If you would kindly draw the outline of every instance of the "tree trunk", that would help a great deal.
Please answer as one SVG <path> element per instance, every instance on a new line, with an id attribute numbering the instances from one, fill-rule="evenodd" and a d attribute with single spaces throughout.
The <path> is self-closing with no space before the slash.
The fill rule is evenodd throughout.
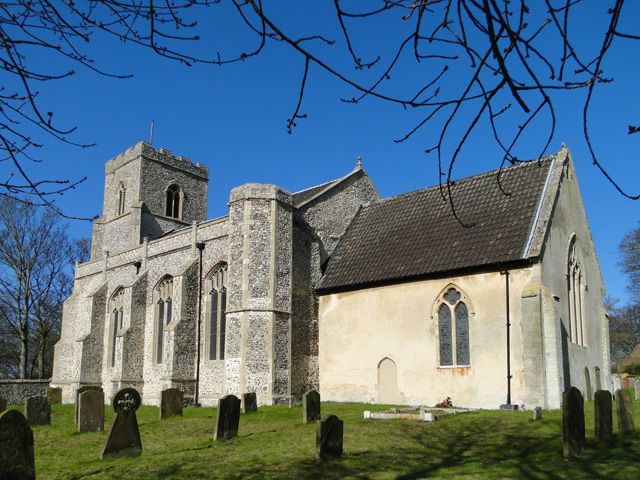
<path id="1" fill-rule="evenodd" d="M 46 347 L 47 343 L 46 336 L 43 335 L 40 343 L 40 347 L 38 356 L 39 372 L 38 378 L 43 379 L 45 378 L 45 367 Z"/>
<path id="2" fill-rule="evenodd" d="M 28 325 L 23 325 L 20 332 L 21 349 L 20 354 L 20 379 L 27 379 L 29 350 Z"/>

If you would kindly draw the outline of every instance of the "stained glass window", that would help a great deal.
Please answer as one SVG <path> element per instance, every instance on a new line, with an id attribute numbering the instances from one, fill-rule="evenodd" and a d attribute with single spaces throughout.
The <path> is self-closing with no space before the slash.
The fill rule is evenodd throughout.
<path id="1" fill-rule="evenodd" d="M 466 306 L 463 302 L 459 302 L 455 308 L 456 340 L 456 363 L 459 365 L 467 365 L 470 363 L 469 346 L 469 324 L 468 311 Z"/>
<path id="2" fill-rule="evenodd" d="M 452 287 L 447 290 L 441 298 L 441 302 L 438 312 L 439 346 L 440 354 L 440 366 L 452 366 L 456 365 L 465 366 L 470 364 L 469 327 L 469 313 L 466 305 L 462 300 L 462 295 L 459 291 Z"/>
<path id="3" fill-rule="evenodd" d="M 452 364 L 452 356 L 451 313 L 450 309 L 447 305 L 443 304 L 438 311 L 439 331 L 440 355 L 440 365 L 447 366 Z"/>
<path id="4" fill-rule="evenodd" d="M 226 311 L 226 298 L 227 292 L 226 288 L 227 268 L 227 263 L 221 263 L 212 269 L 207 278 L 207 282 L 209 290 L 208 314 L 209 316 L 208 327 L 208 356 L 209 360 L 223 360 L 225 347 Z"/>

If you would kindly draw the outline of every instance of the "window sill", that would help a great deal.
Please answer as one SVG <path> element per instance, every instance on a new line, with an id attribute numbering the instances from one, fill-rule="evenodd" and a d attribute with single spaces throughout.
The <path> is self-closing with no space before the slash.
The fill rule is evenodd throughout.
<path id="1" fill-rule="evenodd" d="M 471 368 L 471 367 L 470 363 L 469 365 L 447 365 L 441 366 L 443 365 L 436 367 L 439 369 L 445 369 L 443 370 L 452 369 L 467 369 Z"/>

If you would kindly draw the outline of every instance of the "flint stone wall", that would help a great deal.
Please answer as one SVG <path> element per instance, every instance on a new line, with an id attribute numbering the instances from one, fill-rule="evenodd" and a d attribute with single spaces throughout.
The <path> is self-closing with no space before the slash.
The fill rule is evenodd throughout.
<path id="1" fill-rule="evenodd" d="M 14 405 L 23 404 L 28 398 L 36 396 L 45 396 L 47 387 L 51 384 L 49 379 L 44 380 L 24 379 L 26 380 L 16 379 L 0 379 L 0 398 L 6 399 L 8 405 Z"/>

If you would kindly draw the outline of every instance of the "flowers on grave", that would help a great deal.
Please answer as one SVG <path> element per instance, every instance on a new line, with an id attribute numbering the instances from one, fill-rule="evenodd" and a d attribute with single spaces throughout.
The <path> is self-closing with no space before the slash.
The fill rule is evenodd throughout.
<path id="1" fill-rule="evenodd" d="M 436 407 L 439 408 L 449 408 L 453 407 L 453 405 L 450 397 L 446 397 L 446 399 L 441 402 L 436 404 Z"/>

